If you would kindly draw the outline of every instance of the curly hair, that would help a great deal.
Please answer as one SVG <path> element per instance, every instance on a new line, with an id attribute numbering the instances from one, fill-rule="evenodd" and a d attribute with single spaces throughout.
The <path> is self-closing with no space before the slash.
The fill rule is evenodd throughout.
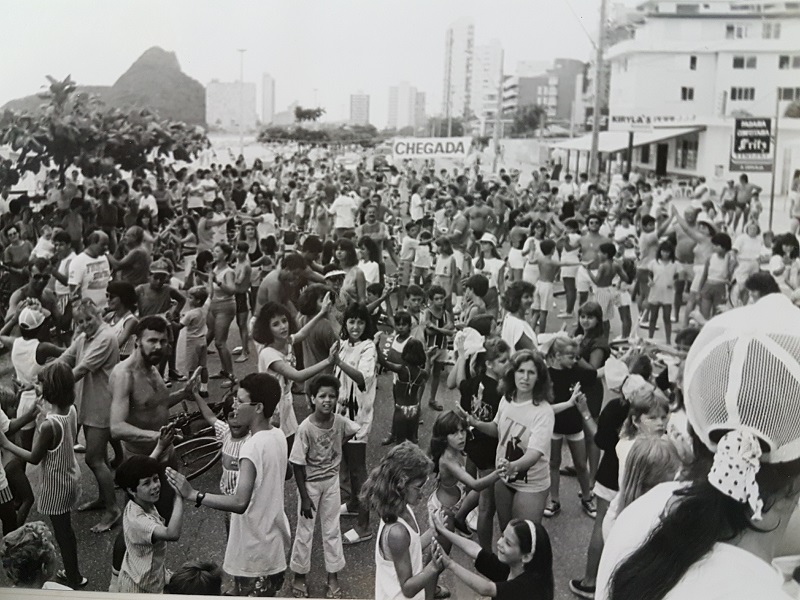
<path id="1" fill-rule="evenodd" d="M 453 411 L 447 411 L 438 416 L 433 426 L 429 450 L 430 455 L 433 462 L 433 469 L 434 473 L 439 473 L 439 461 L 446 450 L 448 445 L 448 436 L 462 430 L 467 430 L 467 424 L 458 414 Z"/>
<path id="2" fill-rule="evenodd" d="M 260 344 L 269 345 L 275 341 L 270 327 L 270 323 L 275 317 L 284 316 L 288 319 L 290 334 L 294 333 L 296 329 L 294 320 L 288 310 L 284 305 L 274 302 L 267 302 L 261 309 L 253 325 L 252 335 L 254 340 Z"/>
<path id="3" fill-rule="evenodd" d="M 527 294 L 533 295 L 535 288 L 534 284 L 524 281 L 513 281 L 508 287 L 505 292 L 503 299 L 503 306 L 505 310 L 511 313 L 516 313 L 520 310 L 522 297 Z"/>
<path id="4" fill-rule="evenodd" d="M 25 523 L 19 528 L 7 534 L 2 540 L 0 548 L 0 560 L 7 576 L 14 586 L 27 587 L 36 584 L 43 573 L 43 567 L 53 568 L 56 558 L 56 551 L 52 535 L 46 524 L 41 521 Z"/>
<path id="5" fill-rule="evenodd" d="M 407 494 L 408 484 L 415 480 L 426 479 L 432 469 L 433 464 L 429 457 L 414 443 L 406 441 L 391 449 L 383 461 L 373 469 L 362 487 L 360 499 L 374 510 L 385 523 L 394 523 L 407 505 Z"/>
<path id="6" fill-rule="evenodd" d="M 345 310 L 342 316 L 341 321 L 342 326 L 341 331 L 341 336 L 345 341 L 349 336 L 346 325 L 348 320 L 353 319 L 361 319 L 365 324 L 365 328 L 361 338 L 363 340 L 372 340 L 376 332 L 375 326 L 368 309 L 366 305 L 362 303 L 352 302 Z"/>
<path id="7" fill-rule="evenodd" d="M 512 399 L 516 391 L 515 375 L 520 366 L 527 362 L 533 362 L 537 372 L 537 379 L 533 388 L 533 400 L 536 405 L 543 401 L 550 403 L 553 401 L 553 388 L 548 368 L 544 359 L 540 353 L 532 350 L 524 349 L 516 352 L 511 356 L 509 368 L 497 389 L 506 397 Z"/>

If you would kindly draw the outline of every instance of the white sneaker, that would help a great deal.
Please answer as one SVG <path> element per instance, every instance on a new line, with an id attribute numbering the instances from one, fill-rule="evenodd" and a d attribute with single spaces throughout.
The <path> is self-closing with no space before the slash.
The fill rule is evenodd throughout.
<path id="1" fill-rule="evenodd" d="M 573 315 L 570 313 L 564 312 L 557 314 L 557 318 L 563 319 L 567 319 L 572 318 Z"/>
<path id="2" fill-rule="evenodd" d="M 473 531 L 477 531 L 478 519 L 478 509 L 477 507 L 471 511 L 468 515 L 466 519 L 466 523 Z"/>

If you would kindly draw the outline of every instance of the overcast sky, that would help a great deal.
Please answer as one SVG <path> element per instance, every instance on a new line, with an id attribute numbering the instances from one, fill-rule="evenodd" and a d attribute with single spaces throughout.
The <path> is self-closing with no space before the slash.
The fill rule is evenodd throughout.
<path id="1" fill-rule="evenodd" d="M 68 2 L 49 0 L 0 0 L 3 28 L 0 43 L 0 103 L 39 91 L 47 74 L 62 78 L 69 74 L 80 84 L 110 85 L 148 48 L 156 45 L 175 52 L 184 72 L 205 85 L 211 80 L 232 81 L 239 79 L 239 48 L 245 48 L 244 80 L 257 82 L 260 115 L 261 74 L 268 71 L 276 80 L 276 111 L 295 100 L 308 107 L 316 102 L 328 110 L 327 119 L 347 119 L 350 94 L 361 90 L 371 95 L 370 121 L 383 128 L 388 117 L 388 86 L 406 80 L 427 94 L 427 113 L 439 113 L 441 106 L 445 32 L 449 24 L 463 16 L 474 18 L 476 45 L 498 38 L 504 46 L 506 73 L 513 73 L 518 60 L 551 60 L 560 57 L 589 60 L 593 45 L 580 23 L 595 39 L 600 0 L 234 0 L 211 2 L 199 0 L 72 0 Z"/>

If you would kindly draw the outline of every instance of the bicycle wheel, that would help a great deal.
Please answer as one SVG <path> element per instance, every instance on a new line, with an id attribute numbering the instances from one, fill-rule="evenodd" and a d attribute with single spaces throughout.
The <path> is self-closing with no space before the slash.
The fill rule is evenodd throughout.
<path id="1" fill-rule="evenodd" d="M 183 472 L 188 479 L 191 480 L 201 475 L 209 470 L 220 460 L 222 444 L 215 437 L 200 437 L 186 440 L 175 446 L 175 450 L 181 463 Z"/>

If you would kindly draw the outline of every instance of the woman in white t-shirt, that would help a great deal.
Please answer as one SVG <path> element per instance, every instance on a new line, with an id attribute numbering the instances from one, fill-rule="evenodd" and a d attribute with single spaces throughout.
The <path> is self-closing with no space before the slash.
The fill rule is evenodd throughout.
<path id="1" fill-rule="evenodd" d="M 523 280 L 512 282 L 507 289 L 503 299 L 503 303 L 506 313 L 502 323 L 501 338 L 508 344 L 512 351 L 526 349 L 536 350 L 538 346 L 536 334 L 527 319 L 533 300 L 534 285 Z"/>
<path id="2" fill-rule="evenodd" d="M 367 286 L 374 283 L 378 283 L 382 280 L 380 269 L 380 252 L 376 243 L 370 236 L 362 236 L 358 241 L 357 249 L 359 256 L 358 268 L 363 272 L 365 281 Z"/>
<path id="3" fill-rule="evenodd" d="M 468 424 L 482 433 L 498 438 L 496 465 L 505 469 L 505 476 L 495 484 L 495 501 L 501 531 L 505 528 L 512 519 L 528 519 L 536 523 L 541 523 L 550 485 L 550 473 L 549 466 L 551 439 L 555 422 L 555 417 L 552 406 L 552 386 L 546 363 L 539 353 L 531 350 L 522 350 L 512 356 L 509 369 L 500 385 L 506 396 L 501 400 L 494 421 L 486 423 L 480 421 L 459 407 L 455 408 Z"/>

